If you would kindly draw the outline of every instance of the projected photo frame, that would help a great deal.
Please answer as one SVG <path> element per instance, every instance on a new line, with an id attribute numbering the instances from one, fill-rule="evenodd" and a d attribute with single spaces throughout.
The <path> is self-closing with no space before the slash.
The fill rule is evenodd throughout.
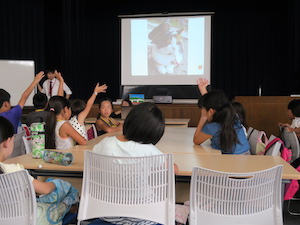
<path id="1" fill-rule="evenodd" d="M 121 85 L 194 85 L 197 78 L 201 76 L 207 78 L 210 82 L 211 52 L 211 15 L 179 15 L 157 16 L 148 15 L 141 17 L 121 18 Z"/>

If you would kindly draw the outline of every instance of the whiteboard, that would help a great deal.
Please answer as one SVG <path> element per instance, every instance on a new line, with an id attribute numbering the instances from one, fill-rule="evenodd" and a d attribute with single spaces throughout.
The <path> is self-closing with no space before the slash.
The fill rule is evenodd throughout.
<path id="1" fill-rule="evenodd" d="M 24 91 L 26 90 L 33 80 L 35 75 L 34 64 L 34 60 L 0 60 L 0 87 L 8 92 L 11 96 L 11 105 L 13 106 L 17 105 Z M 34 91 L 32 91 L 25 104 L 25 106 L 33 106 L 32 99 L 33 99 Z"/>

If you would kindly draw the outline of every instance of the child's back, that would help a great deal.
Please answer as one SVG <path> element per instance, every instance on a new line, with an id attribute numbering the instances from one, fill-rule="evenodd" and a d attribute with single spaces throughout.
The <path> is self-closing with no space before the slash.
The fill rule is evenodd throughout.
<path id="1" fill-rule="evenodd" d="M 28 113 L 27 117 L 26 118 L 26 123 L 29 127 L 32 123 L 41 122 L 46 122 L 47 118 L 48 117 L 50 113 L 49 111 L 45 111 L 46 108 L 48 103 L 48 99 L 46 95 L 43 93 L 38 93 L 34 95 L 33 100 L 33 104 L 35 108 L 35 111 Z"/>

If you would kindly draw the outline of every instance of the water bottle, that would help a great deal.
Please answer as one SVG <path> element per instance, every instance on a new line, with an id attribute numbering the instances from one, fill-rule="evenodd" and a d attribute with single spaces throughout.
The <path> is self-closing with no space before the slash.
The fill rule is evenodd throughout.
<path id="1" fill-rule="evenodd" d="M 46 123 L 42 122 L 44 123 L 32 123 L 30 127 L 32 139 L 32 157 L 38 159 L 43 157 L 43 154 L 45 150 L 45 133 L 44 124 Z"/>

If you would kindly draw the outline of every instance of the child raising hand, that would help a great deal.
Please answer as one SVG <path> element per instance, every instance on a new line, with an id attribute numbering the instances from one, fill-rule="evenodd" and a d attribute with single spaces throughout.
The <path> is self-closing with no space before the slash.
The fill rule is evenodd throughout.
<path id="1" fill-rule="evenodd" d="M 73 128 L 79 133 L 86 139 L 87 139 L 87 134 L 85 126 L 85 120 L 89 113 L 91 109 L 98 94 L 99 93 L 105 93 L 107 89 L 107 85 L 103 83 L 100 87 L 98 82 L 93 93 L 86 103 L 82 100 L 80 99 L 76 99 L 71 102 L 71 109 L 72 113 L 70 121 L 69 121 Z"/>

